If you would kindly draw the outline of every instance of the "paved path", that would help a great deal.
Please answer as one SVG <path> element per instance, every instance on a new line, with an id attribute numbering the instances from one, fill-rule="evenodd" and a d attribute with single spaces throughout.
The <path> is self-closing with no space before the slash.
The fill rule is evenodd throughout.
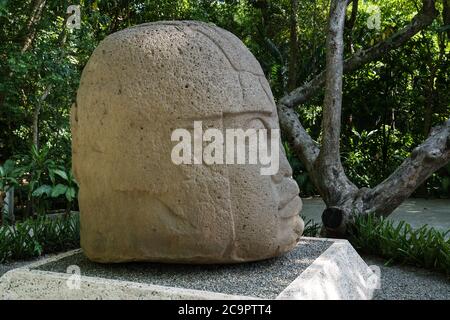
<path id="1" fill-rule="evenodd" d="M 384 260 L 377 257 L 369 256 L 361 256 L 368 265 L 377 265 L 380 269 L 381 285 L 380 289 L 375 290 L 373 300 L 450 300 L 450 278 L 446 278 L 446 275 L 419 268 L 408 266 L 396 265 L 387 267 Z"/>
<path id="2" fill-rule="evenodd" d="M 426 224 L 442 231 L 446 231 L 450 229 L 450 199 L 435 199 L 431 200 L 411 198 L 407 200 L 390 215 L 388 219 L 391 219 L 395 221 L 401 221 L 403 220 L 410 224 L 414 228 L 420 227 Z M 308 219 L 312 219 L 316 222 L 321 223 L 321 215 L 323 210 L 325 209 L 325 205 L 321 199 L 322 198 L 303 198 L 303 209 L 301 213 L 303 215 Z"/>

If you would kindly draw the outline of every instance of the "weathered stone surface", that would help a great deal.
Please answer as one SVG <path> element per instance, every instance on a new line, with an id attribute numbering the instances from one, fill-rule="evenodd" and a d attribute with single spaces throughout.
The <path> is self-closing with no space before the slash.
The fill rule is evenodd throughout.
<path id="1" fill-rule="evenodd" d="M 159 22 L 140 25 L 110 35 L 96 48 L 83 72 L 76 102 L 72 109 L 73 169 L 80 186 L 79 198 L 81 225 L 81 244 L 86 255 L 92 260 L 100 262 L 146 261 L 190 263 L 223 263 L 259 260 L 283 254 L 295 246 L 303 230 L 303 222 L 298 215 L 301 205 L 297 185 L 291 177 L 292 172 L 282 149 L 280 153 L 280 171 L 274 176 L 260 176 L 260 165 L 174 165 L 171 160 L 171 133 L 176 128 L 193 128 L 193 121 L 203 121 L 203 128 L 279 128 L 275 104 L 269 86 L 257 61 L 240 40 L 230 33 L 215 26 L 196 22 Z"/>

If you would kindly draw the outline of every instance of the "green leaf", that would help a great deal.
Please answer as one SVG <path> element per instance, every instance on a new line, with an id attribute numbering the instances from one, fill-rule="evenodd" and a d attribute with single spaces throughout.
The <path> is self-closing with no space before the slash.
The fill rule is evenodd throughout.
<path id="1" fill-rule="evenodd" d="M 352 128 L 351 130 L 353 134 L 359 138 L 361 138 L 360 132 L 359 134 L 356 130 L 357 129 Z"/>
<path id="2" fill-rule="evenodd" d="M 3 166 L 6 174 L 8 174 L 8 173 L 13 171 L 15 166 L 15 165 L 14 161 L 13 161 L 9 159 L 10 160 L 6 160 Z"/>
<path id="3" fill-rule="evenodd" d="M 450 30 L 450 25 L 445 25 L 437 29 L 438 32 L 444 32 Z"/>
<path id="4" fill-rule="evenodd" d="M 53 188 L 51 193 L 51 197 L 55 198 L 65 193 L 66 192 L 68 187 L 66 185 L 58 184 L 54 187 Z"/>
<path id="5" fill-rule="evenodd" d="M 55 179 L 54 170 L 49 170 L 49 175 L 50 179 L 53 184 L 55 183 Z"/>
<path id="6" fill-rule="evenodd" d="M 63 171 L 58 169 L 54 169 L 56 170 L 52 170 L 53 172 L 65 180 L 68 181 L 68 177 L 66 173 L 66 172 Z"/>
<path id="7" fill-rule="evenodd" d="M 76 191 L 75 190 L 73 187 L 69 187 L 68 189 L 67 187 L 67 190 L 65 194 L 67 200 L 70 202 L 75 198 Z"/>
<path id="8" fill-rule="evenodd" d="M 52 191 L 52 187 L 48 185 L 42 185 L 36 189 L 32 194 L 32 196 L 37 197 L 39 197 L 45 194 L 48 196 L 50 195 Z"/>
<path id="9" fill-rule="evenodd" d="M 14 178 L 10 177 L 11 178 L 7 178 L 7 180 L 10 184 L 11 185 L 16 185 L 18 184 L 18 180 Z"/>
<path id="10" fill-rule="evenodd" d="M 445 192 L 448 192 L 450 188 L 450 177 L 444 177 L 442 181 L 442 187 Z"/>

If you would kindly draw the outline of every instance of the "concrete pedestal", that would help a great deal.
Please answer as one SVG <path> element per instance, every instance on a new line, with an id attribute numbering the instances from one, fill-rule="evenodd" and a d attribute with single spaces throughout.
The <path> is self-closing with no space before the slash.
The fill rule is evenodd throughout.
<path id="1" fill-rule="evenodd" d="M 99 264 L 91 262 L 83 255 L 81 250 L 73 250 L 8 272 L 0 278 L 0 299 L 7 299 L 371 299 L 374 289 L 379 281 L 377 274 L 371 270 L 346 240 L 311 238 L 304 237 L 296 248 L 284 256 L 264 261 L 229 265 L 182 265 L 151 263 Z"/>

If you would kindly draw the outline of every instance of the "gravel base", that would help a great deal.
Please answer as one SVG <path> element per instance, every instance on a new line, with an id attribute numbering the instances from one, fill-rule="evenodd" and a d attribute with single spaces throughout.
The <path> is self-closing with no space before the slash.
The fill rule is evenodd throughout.
<path id="1" fill-rule="evenodd" d="M 0 277 L 5 273 L 12 269 L 20 267 L 29 263 L 28 261 L 20 261 L 11 263 L 0 264 Z"/>
<path id="2" fill-rule="evenodd" d="M 263 261 L 249 263 L 226 265 L 197 265 L 148 263 L 100 264 L 91 262 L 81 253 L 38 267 L 37 269 L 58 272 L 66 272 L 68 265 L 79 265 L 82 275 L 160 285 L 184 288 L 210 291 L 236 295 L 254 296 L 267 299 L 273 299 L 331 245 L 332 241 L 319 241 L 301 240 L 299 245 L 292 251 L 281 257 Z"/>
<path id="3" fill-rule="evenodd" d="M 5 263 L 0 263 L 0 277 L 5 273 L 9 271 L 10 270 L 21 267 L 36 261 L 43 259 L 48 258 L 53 255 L 43 255 L 43 256 L 36 258 L 28 260 L 23 260 Z"/>
<path id="4" fill-rule="evenodd" d="M 380 267 L 381 275 L 381 289 L 375 291 L 373 300 L 450 300 L 450 279 L 443 274 L 438 273 L 423 269 L 409 266 L 396 265 L 388 267 L 384 265 L 386 261 L 380 258 L 371 256 L 363 256 L 363 258 L 368 265 L 376 265 Z"/>

